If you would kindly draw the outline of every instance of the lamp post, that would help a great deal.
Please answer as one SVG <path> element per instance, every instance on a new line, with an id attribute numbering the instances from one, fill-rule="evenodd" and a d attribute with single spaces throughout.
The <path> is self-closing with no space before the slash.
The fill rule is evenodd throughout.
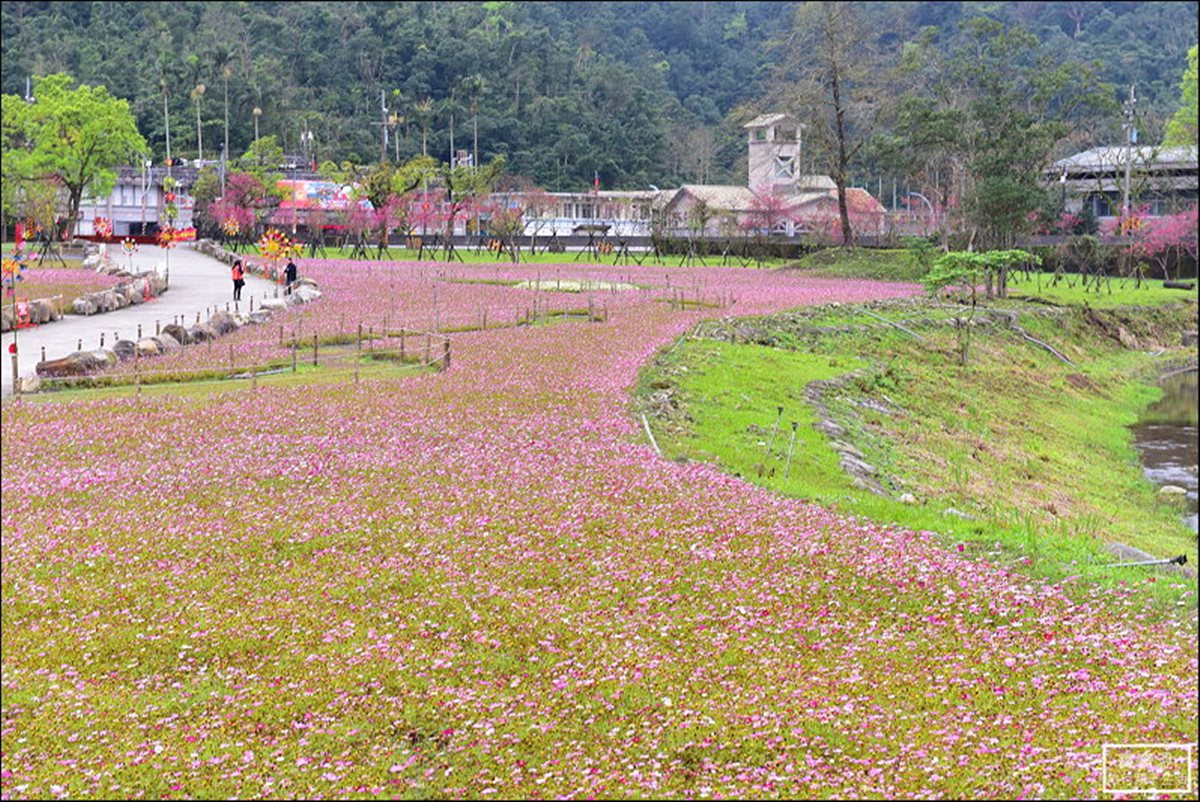
<path id="1" fill-rule="evenodd" d="M 256 105 L 253 109 L 255 140 L 255 144 L 257 145 L 259 138 L 259 118 L 262 113 L 262 109 Z"/>

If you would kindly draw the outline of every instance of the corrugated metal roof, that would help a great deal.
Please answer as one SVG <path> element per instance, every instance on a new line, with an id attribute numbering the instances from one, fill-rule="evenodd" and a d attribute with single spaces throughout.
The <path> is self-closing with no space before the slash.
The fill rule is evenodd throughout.
<path id="1" fill-rule="evenodd" d="M 1197 165 L 1197 146 L 1160 147 L 1148 146 L 1136 146 L 1131 149 L 1132 164 L 1152 164 L 1159 167 Z M 1055 162 L 1056 168 L 1108 168 L 1125 163 L 1127 149 L 1123 146 L 1093 148 Z"/>

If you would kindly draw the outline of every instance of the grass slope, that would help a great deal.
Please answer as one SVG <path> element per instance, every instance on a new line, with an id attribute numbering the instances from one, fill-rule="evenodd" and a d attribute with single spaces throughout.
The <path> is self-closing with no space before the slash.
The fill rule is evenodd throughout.
<path id="1" fill-rule="evenodd" d="M 1196 537 L 1180 523 L 1178 508 L 1162 500 L 1142 474 L 1129 427 L 1160 392 L 1129 377 L 1149 360 L 1143 352 L 1126 350 L 1095 320 L 1139 332 L 1149 345 L 1153 332 L 1166 340 L 1195 317 L 1195 306 L 1185 305 L 1135 315 L 1078 311 L 1053 318 L 1025 314 L 1020 321 L 1027 331 L 1066 352 L 1078 367 L 1069 367 L 1000 328 L 978 329 L 969 367 L 954 364 L 955 337 L 949 328 L 922 328 L 927 345 L 894 328 L 810 333 L 815 324 L 870 320 L 853 306 L 820 309 L 749 322 L 779 347 L 701 339 L 687 340 L 661 357 L 642 378 L 641 398 L 673 391 L 677 408 L 655 418 L 656 433 L 668 456 L 711 462 L 768 488 L 874 519 L 942 533 L 965 550 L 999 552 L 1038 575 L 1058 580 L 1082 572 L 1103 582 L 1125 579 L 1126 573 L 1098 567 L 1114 560 L 1103 544 L 1116 540 L 1165 557 L 1183 553 L 1196 561 Z M 835 420 L 848 430 L 845 436 L 882 475 L 894 497 L 882 497 L 854 486 L 825 435 L 813 429 L 814 411 L 802 396 L 807 383 L 853 372 L 859 376 L 828 401 Z M 911 304 L 875 313 L 897 319 L 916 315 Z M 792 421 L 798 424 L 791 470 L 786 469 Z M 894 499 L 907 491 L 917 497 L 915 506 Z M 770 436 L 780 406 L 784 411 L 777 435 Z"/>

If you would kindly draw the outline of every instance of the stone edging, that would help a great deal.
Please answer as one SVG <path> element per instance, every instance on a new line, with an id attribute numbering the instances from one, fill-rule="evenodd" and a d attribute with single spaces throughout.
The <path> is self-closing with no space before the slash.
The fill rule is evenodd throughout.
<path id="1" fill-rule="evenodd" d="M 250 313 L 217 311 L 205 322 L 186 327 L 178 324 L 167 325 L 156 335 L 133 340 L 118 340 L 112 347 L 74 352 L 63 357 L 38 363 L 35 369 L 37 377 L 21 379 L 21 392 L 36 392 L 40 385 L 40 377 L 51 378 L 85 376 L 135 357 L 151 357 L 169 353 L 192 344 L 215 340 L 244 326 L 268 323 L 274 311 L 317 300 L 322 296 L 316 282 L 309 278 L 297 279 L 291 293 L 283 297 L 263 300 L 260 308 Z M 203 253 L 225 261 L 221 257 L 198 248 Z M 218 248 L 218 253 L 237 258 Z"/>

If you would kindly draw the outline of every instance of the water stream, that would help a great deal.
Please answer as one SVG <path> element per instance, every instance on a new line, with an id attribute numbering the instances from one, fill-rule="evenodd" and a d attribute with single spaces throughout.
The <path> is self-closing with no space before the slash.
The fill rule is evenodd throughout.
<path id="1" fill-rule="evenodd" d="M 1160 400 L 1145 410 L 1138 424 L 1133 427 L 1136 444 L 1141 454 L 1144 470 L 1148 479 L 1157 485 L 1173 485 L 1187 489 L 1188 513 L 1184 518 L 1194 532 L 1198 529 L 1197 501 L 1198 493 L 1197 465 L 1200 448 L 1198 441 L 1198 383 L 1196 370 L 1165 377 L 1160 384 L 1164 394 Z"/>

